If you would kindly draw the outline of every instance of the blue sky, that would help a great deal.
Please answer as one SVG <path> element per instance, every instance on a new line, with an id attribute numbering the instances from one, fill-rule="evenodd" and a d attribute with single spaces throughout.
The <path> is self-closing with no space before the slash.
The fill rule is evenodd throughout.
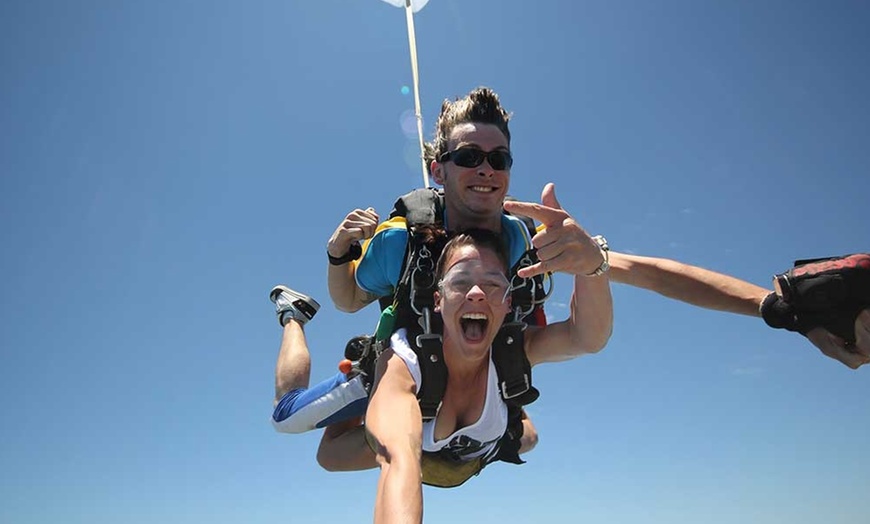
<path id="1" fill-rule="evenodd" d="M 0 222 L 2 293 L 0 300 L 0 416 L 0 522 L 147 523 L 317 522 L 371 517 L 377 472 L 336 474 L 319 471 L 314 458 L 319 434 L 281 435 L 270 427 L 274 363 L 281 334 L 266 293 L 279 282 L 318 297 L 325 306 L 309 328 L 315 380 L 333 373 L 348 337 L 371 330 L 377 313 L 340 314 L 327 300 L 325 242 L 346 212 L 371 205 L 385 216 L 396 196 L 422 184 L 414 136 L 402 129 L 414 98 L 401 92 L 411 81 L 404 13 L 378 0 L 281 1 L 10 1 L 0 4 Z M 545 183 L 553 181 L 562 204 L 592 233 L 606 235 L 615 250 L 673 258 L 729 273 L 762 285 L 797 258 L 867 251 L 870 232 L 864 199 L 870 192 L 870 35 L 870 4 L 858 1 L 606 1 L 432 0 L 416 18 L 425 132 L 429 139 L 440 102 L 482 84 L 495 88 L 513 114 L 513 196 L 536 202 Z M 865 368 L 856 372 L 826 358 L 798 335 L 769 329 L 756 319 L 701 310 L 615 284 L 615 335 L 599 355 L 537 368 L 535 379 L 543 397 L 529 409 L 542 439 L 525 466 L 495 465 L 458 490 L 425 489 L 426 522 L 793 523 L 855 523 L 867 517 L 860 504 L 870 488 L 870 381 Z M 547 310 L 554 319 L 566 315 L 570 283 L 563 277 Z"/>

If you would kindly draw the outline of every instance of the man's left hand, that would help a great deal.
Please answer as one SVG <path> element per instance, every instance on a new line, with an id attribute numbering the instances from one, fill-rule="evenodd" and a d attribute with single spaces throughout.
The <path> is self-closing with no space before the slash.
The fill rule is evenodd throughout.
<path id="1" fill-rule="evenodd" d="M 557 200 L 554 183 L 547 183 L 542 191 L 541 204 L 524 202 L 508 201 L 504 202 L 504 209 L 510 213 L 529 217 L 543 224 L 544 228 L 532 238 L 532 242 L 537 251 L 539 262 L 518 271 L 520 277 L 527 278 L 546 273 L 559 271 L 580 276 L 590 275 L 601 265 L 604 259 L 599 246 L 571 215 L 564 210 Z"/>

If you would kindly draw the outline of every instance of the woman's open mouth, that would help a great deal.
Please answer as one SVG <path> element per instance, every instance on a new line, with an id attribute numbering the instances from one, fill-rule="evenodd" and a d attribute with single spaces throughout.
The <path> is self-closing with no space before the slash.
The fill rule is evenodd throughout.
<path id="1" fill-rule="evenodd" d="M 489 321 L 488 317 L 482 313 L 465 313 L 460 319 L 460 323 L 464 337 L 471 342 L 479 342 L 485 338 Z"/>

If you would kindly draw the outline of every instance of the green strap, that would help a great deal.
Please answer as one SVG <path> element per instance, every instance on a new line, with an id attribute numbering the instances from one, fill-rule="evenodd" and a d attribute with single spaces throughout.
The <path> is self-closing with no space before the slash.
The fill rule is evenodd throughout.
<path id="1" fill-rule="evenodd" d="M 396 320 L 396 314 L 394 309 L 394 305 L 390 305 L 382 311 L 375 333 L 375 340 L 380 341 L 387 340 L 391 335 L 393 333 Z"/>

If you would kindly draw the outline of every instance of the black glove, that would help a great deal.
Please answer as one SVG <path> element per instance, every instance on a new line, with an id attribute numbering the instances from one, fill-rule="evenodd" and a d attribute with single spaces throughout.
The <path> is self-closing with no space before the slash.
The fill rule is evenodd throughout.
<path id="1" fill-rule="evenodd" d="M 793 269 L 775 276 L 777 286 L 781 294 L 772 293 L 762 302 L 761 313 L 766 323 L 772 327 L 786 329 L 804 334 L 816 327 L 822 327 L 851 344 L 855 343 L 854 323 L 860 311 L 870 306 L 870 254 L 854 254 L 841 257 L 796 261 Z"/>

